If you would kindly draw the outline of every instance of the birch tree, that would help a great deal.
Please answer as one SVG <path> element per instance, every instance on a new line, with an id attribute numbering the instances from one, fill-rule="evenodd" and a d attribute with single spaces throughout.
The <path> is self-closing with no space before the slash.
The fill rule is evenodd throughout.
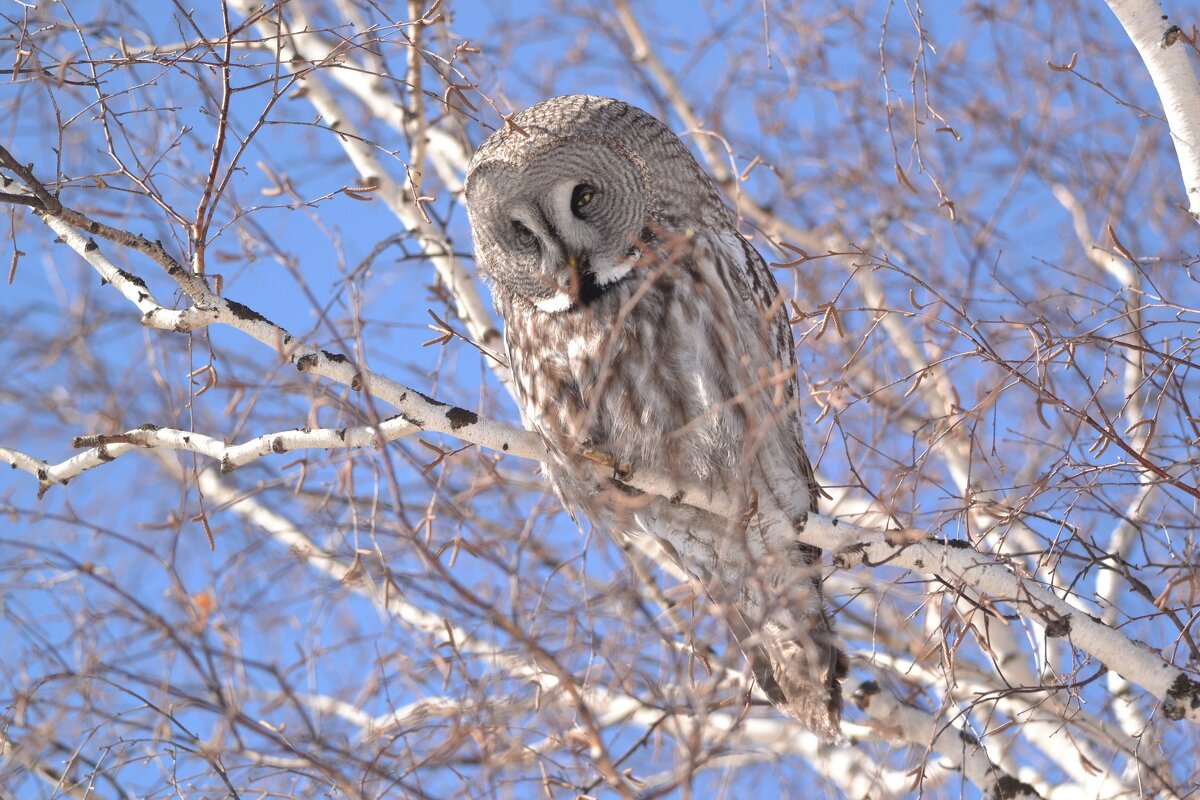
<path id="1" fill-rule="evenodd" d="M 847 7 L 745 2 L 483 4 L 211 0 L 193 7 L 37 2 L 5 8 L 8 80 L 0 92 L 0 174 L 8 278 L 0 300 L 0 504 L 1 784 L 18 797 L 768 796 L 1075 798 L 1189 797 L 1197 785 L 1200 660 L 1195 633 L 1200 484 L 1200 88 L 1196 23 L 1152 2 Z M 519 426 L 500 330 L 475 266 L 460 193 L 472 148 L 514 112 L 550 95 L 580 92 L 615 95 L 657 114 L 688 142 L 789 294 L 814 459 L 827 497 L 799 537 L 826 550 L 827 588 L 850 659 L 844 741 L 825 745 L 769 705 L 706 601 L 650 542 L 618 542 L 567 515 L 538 472 L 541 443 Z M 648 473 L 621 477 L 635 488 L 728 515 L 733 502 Z"/>

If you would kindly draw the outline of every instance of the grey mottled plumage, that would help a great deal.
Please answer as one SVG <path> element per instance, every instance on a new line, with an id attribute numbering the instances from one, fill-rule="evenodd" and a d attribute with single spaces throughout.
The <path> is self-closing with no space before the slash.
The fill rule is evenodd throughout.
<path id="1" fill-rule="evenodd" d="M 816 505 L 817 489 L 803 443 L 790 327 L 776 283 L 757 251 L 738 233 L 712 183 L 683 144 L 659 120 L 627 104 L 600 97 L 569 96 L 549 99 L 519 114 L 480 147 L 468 168 L 466 194 L 477 254 L 505 323 L 507 347 L 526 425 L 541 434 L 550 452 L 549 470 L 564 500 L 615 533 L 656 536 L 717 604 L 771 700 L 824 736 L 838 736 L 844 663 L 825 611 L 814 562 L 820 551 L 796 543 L 791 530 L 773 530 L 765 523 L 766 509 L 799 527 Z M 613 480 L 614 464 L 621 470 L 651 471 L 730 494 L 741 504 L 725 519 L 667 499 L 641 495 Z"/>

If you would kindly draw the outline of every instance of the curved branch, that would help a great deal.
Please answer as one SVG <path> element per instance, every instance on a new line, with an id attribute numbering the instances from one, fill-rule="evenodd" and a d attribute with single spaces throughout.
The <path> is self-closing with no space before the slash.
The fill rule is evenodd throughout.
<path id="1" fill-rule="evenodd" d="M 179 450 L 206 456 L 219 462 L 221 472 L 229 472 L 267 455 L 280 454 L 302 449 L 379 448 L 385 444 L 422 430 L 400 415 L 380 421 L 377 425 L 363 425 L 331 429 L 297 429 L 263 434 L 241 444 L 231 445 L 205 434 L 148 424 L 122 433 L 79 436 L 72 440 L 72 447 L 89 449 L 56 465 L 47 464 L 19 451 L 0 446 L 0 460 L 38 477 L 40 499 L 52 485 L 64 485 L 78 475 L 112 461 L 129 452 L 148 449 Z"/>
<path id="2" fill-rule="evenodd" d="M 1135 45 L 1144 62 L 1160 98 L 1180 166 L 1192 217 L 1200 223 L 1200 83 L 1188 55 L 1184 32 L 1176 25 L 1170 23 L 1161 3 L 1151 0 L 1107 0 L 1108 5 Z"/>
<path id="3" fill-rule="evenodd" d="M 849 699 L 869 716 L 873 723 L 893 732 L 894 738 L 916 745 L 927 747 L 945 757 L 988 797 L 1032 800 L 1041 796 L 1034 787 L 1008 774 L 992 761 L 979 739 L 968 731 L 938 719 L 928 712 L 907 705 L 872 681 L 863 681 L 846 689 Z"/>

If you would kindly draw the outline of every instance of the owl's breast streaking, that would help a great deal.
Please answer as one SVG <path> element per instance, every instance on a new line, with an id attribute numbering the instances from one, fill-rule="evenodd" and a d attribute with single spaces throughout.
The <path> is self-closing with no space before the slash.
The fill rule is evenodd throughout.
<path id="1" fill-rule="evenodd" d="M 761 320 L 762 305 L 716 269 L 698 267 L 741 257 L 741 249 L 719 237 L 699 237 L 684 251 L 654 251 L 635 276 L 566 312 L 545 313 L 516 297 L 501 300 L 509 352 L 526 423 L 542 435 L 554 457 L 554 474 L 562 486 L 562 473 L 590 469 L 578 456 L 580 451 L 598 452 L 633 470 L 650 470 L 705 486 L 728 488 L 733 484 L 741 465 L 754 460 L 747 447 L 774 437 L 795 435 L 786 425 L 769 437 L 762 434 L 765 425 L 776 429 L 787 411 L 778 407 L 791 393 L 774 391 L 777 384 L 791 385 L 791 363 L 773 352 L 775 322 Z M 752 365 L 777 362 L 785 376 L 759 374 Z M 744 264 L 730 264 L 726 270 L 744 274 Z"/>

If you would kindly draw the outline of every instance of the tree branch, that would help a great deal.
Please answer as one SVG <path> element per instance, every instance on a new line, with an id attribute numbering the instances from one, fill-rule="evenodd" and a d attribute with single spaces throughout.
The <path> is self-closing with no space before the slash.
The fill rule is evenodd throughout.
<path id="1" fill-rule="evenodd" d="M 1169 130 L 1178 159 L 1192 217 L 1200 224 L 1200 83 L 1189 57 L 1181 28 L 1169 22 L 1161 3 L 1156 0 L 1106 0 L 1143 59 L 1163 106 Z"/>

